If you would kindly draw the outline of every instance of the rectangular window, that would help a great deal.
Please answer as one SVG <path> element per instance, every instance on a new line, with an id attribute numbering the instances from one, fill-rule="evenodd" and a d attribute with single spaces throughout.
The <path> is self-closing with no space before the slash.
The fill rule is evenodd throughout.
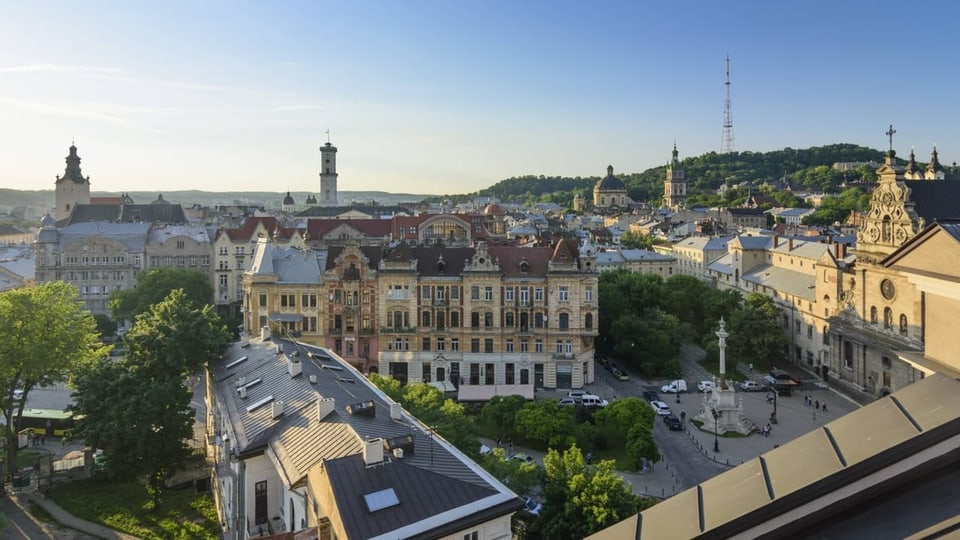
<path id="1" fill-rule="evenodd" d="M 519 301 L 521 306 L 525 306 L 529 305 L 529 289 L 525 288 L 521 288 L 519 292 Z"/>
<path id="2" fill-rule="evenodd" d="M 569 301 L 569 287 L 565 286 L 559 286 L 559 301 L 564 302 Z"/>
<path id="3" fill-rule="evenodd" d="M 459 287 L 455 286 L 450 288 L 450 296 L 451 300 L 459 300 Z"/>
<path id="4" fill-rule="evenodd" d="M 506 352 L 514 352 L 514 341 L 513 339 L 510 339 L 506 340 Z"/>
<path id="5" fill-rule="evenodd" d="M 536 339 L 535 342 L 535 352 L 541 353 L 544 351 L 543 346 L 544 346 L 543 341 L 542 339 Z"/>
<path id="6" fill-rule="evenodd" d="M 593 291 L 592 287 L 587 287 L 584 292 L 584 297 L 585 301 L 590 302 L 593 300 Z"/>
<path id="7" fill-rule="evenodd" d="M 459 342 L 459 338 L 451 338 L 451 351 L 459 351 L 460 349 Z"/>
<path id="8" fill-rule="evenodd" d="M 521 339 L 520 344 L 520 352 L 529 352 L 529 340 L 527 339 Z"/>
<path id="9" fill-rule="evenodd" d="M 558 339 L 557 341 L 556 339 L 556 353 L 562 353 L 563 351 L 563 345 L 562 340 Z"/>
<path id="10" fill-rule="evenodd" d="M 267 481 L 260 481 L 255 484 L 255 524 L 267 523 L 268 519 L 267 496 L 268 498 L 267 485 Z"/>
<path id="11" fill-rule="evenodd" d="M 179 249 L 184 249 L 185 247 L 185 242 L 182 240 L 178 240 L 176 243 L 176 248 Z"/>
<path id="12" fill-rule="evenodd" d="M 493 313 L 491 312 L 488 312 L 484 313 L 484 327 L 489 328 L 493 327 Z"/>
<path id="13" fill-rule="evenodd" d="M 423 337 L 422 340 L 422 345 L 421 350 L 424 351 L 430 351 L 430 347 L 431 343 L 429 337 Z"/>
<path id="14" fill-rule="evenodd" d="M 228 283 L 228 276 L 224 274 L 219 276 L 219 283 L 221 287 L 226 287 Z"/>
<path id="15" fill-rule="evenodd" d="M 505 366 L 505 384 L 511 385 L 515 383 L 515 365 L 512 363 L 507 363 Z"/>
<path id="16" fill-rule="evenodd" d="M 573 347 L 572 342 L 571 340 L 566 340 L 564 344 L 565 349 L 564 352 L 569 354 L 574 352 L 573 351 Z"/>
<path id="17" fill-rule="evenodd" d="M 260 294 L 259 297 L 259 306 L 264 308 L 267 307 L 267 295 L 265 294 Z"/>
<path id="18" fill-rule="evenodd" d="M 430 300 L 431 298 L 431 287 L 429 286 L 422 286 L 421 289 L 422 299 L 425 300 Z"/>
<path id="19" fill-rule="evenodd" d="M 543 295 L 543 288 L 534 288 L 534 301 L 539 302 L 543 301 L 544 296 Z"/>
<path id="20" fill-rule="evenodd" d="M 479 300 L 480 298 L 480 290 L 479 286 L 472 286 L 471 289 L 471 300 Z"/>
<path id="21" fill-rule="evenodd" d="M 424 311 L 422 314 L 422 326 L 426 327 L 430 327 L 431 323 L 431 313 L 428 311 Z"/>
<path id="22" fill-rule="evenodd" d="M 480 327 L 480 313 L 478 312 L 471 312 L 471 327 L 476 328 Z"/>
<path id="23" fill-rule="evenodd" d="M 484 352 L 489 354 L 494 352 L 494 340 L 491 338 L 486 338 L 484 341 Z"/>
<path id="24" fill-rule="evenodd" d="M 514 289 L 511 287 L 509 287 L 504 290 L 505 299 L 506 302 L 513 302 L 514 300 Z"/>
<path id="25" fill-rule="evenodd" d="M 479 353 L 480 351 L 480 340 L 477 338 L 472 338 L 471 341 L 471 352 L 474 353 Z"/>
<path id="26" fill-rule="evenodd" d="M 493 299 L 493 288 L 491 287 L 485 287 L 484 292 L 484 300 L 487 301 L 492 301 Z"/>
<path id="27" fill-rule="evenodd" d="M 808 339 L 812 339 L 813 337 L 813 326 L 811 325 L 807 325 L 807 335 Z"/>
<path id="28" fill-rule="evenodd" d="M 203 267 L 209 267 L 210 265 L 210 257 L 207 255 L 202 255 L 200 259 L 200 265 Z"/>
<path id="29" fill-rule="evenodd" d="M 445 338 L 437 338 L 436 345 L 436 350 L 438 351 L 442 351 L 446 350 L 445 344 Z"/>

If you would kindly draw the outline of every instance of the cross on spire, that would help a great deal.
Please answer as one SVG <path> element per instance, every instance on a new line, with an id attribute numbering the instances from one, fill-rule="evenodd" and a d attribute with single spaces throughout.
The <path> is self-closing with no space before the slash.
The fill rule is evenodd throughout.
<path id="1" fill-rule="evenodd" d="M 893 135 L 897 132 L 894 128 L 891 123 L 888 130 L 884 133 L 888 136 L 889 144 L 889 151 L 893 152 Z"/>
<path id="2" fill-rule="evenodd" d="M 330 143 L 330 131 L 328 128 L 325 133 L 326 133 L 327 139 L 327 143 Z"/>

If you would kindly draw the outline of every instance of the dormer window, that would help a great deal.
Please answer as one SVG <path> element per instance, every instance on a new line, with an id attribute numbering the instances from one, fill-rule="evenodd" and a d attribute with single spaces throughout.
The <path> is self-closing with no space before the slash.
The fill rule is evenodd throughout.
<path id="1" fill-rule="evenodd" d="M 528 273 L 530 264 L 526 261 L 522 261 L 520 264 L 520 271 L 523 273 Z"/>

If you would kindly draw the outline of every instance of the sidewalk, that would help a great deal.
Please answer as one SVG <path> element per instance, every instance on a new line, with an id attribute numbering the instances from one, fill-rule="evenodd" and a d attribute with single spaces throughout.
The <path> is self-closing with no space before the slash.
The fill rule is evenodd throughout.
<path id="1" fill-rule="evenodd" d="M 29 513 L 29 502 L 35 503 L 40 506 L 52 516 L 57 522 L 66 527 L 100 538 L 110 540 L 139 540 L 139 537 L 122 533 L 105 526 L 80 519 L 65 511 L 55 503 L 34 489 L 33 491 L 16 492 L 8 491 L 8 498 L 23 511 Z"/>

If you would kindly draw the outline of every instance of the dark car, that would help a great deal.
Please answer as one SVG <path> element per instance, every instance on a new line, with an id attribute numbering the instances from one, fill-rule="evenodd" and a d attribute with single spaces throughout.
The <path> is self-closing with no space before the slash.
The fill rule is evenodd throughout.
<path id="1" fill-rule="evenodd" d="M 644 390 L 643 395 L 643 400 L 648 402 L 655 401 L 659 401 L 660 397 L 658 392 L 653 390 Z"/>
<path id="2" fill-rule="evenodd" d="M 682 430 L 682 425 L 680 419 L 675 415 L 671 414 L 663 417 L 664 422 L 670 430 L 678 431 Z"/>

